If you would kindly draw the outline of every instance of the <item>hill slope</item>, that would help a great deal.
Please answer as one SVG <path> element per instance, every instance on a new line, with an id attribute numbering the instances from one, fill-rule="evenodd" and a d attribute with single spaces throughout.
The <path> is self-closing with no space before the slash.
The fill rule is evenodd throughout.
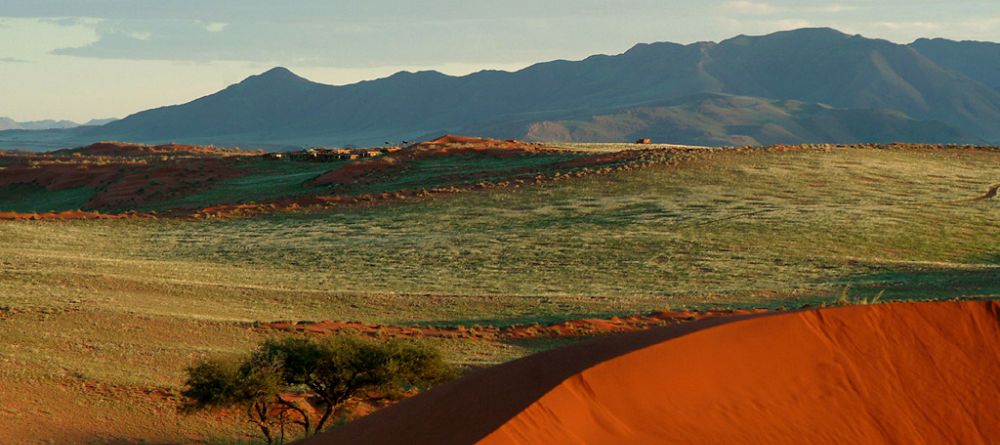
<path id="1" fill-rule="evenodd" d="M 0 145 L 13 147 L 85 144 L 104 138 L 152 143 L 180 142 L 274 146 L 372 144 L 456 132 L 503 138 L 525 137 L 534 122 L 581 120 L 701 94 L 718 94 L 804 102 L 814 108 L 825 103 L 841 121 L 869 121 L 867 126 L 842 125 L 823 142 L 904 140 L 941 141 L 1000 140 L 1000 96 L 988 68 L 977 68 L 983 50 L 949 52 L 920 41 L 907 45 L 849 35 L 830 29 L 802 29 L 755 37 L 740 36 L 717 43 L 703 42 L 686 45 L 670 43 L 641 44 L 618 56 L 596 55 L 580 61 L 556 61 L 537 64 L 516 72 L 485 71 L 456 78 L 435 72 L 399 73 L 387 78 L 342 86 L 318 85 L 279 67 L 189 103 L 141 112 L 105 126 L 52 133 L 0 133 Z M 718 133 L 716 126 L 705 124 L 664 142 L 692 144 L 706 139 L 697 135 Z M 790 143 L 815 137 L 816 131 L 793 131 L 785 125 L 789 139 L 767 139 L 772 142 Z M 713 137 L 723 143 L 732 136 L 766 133 L 764 128 Z M 652 134 L 676 134 L 669 126 L 648 128 Z M 915 121 L 940 121 L 928 126 Z M 696 113 L 686 120 L 700 122 Z"/>
<path id="2" fill-rule="evenodd" d="M 179 410 L 186 369 L 207 355 L 232 358 L 275 336 L 304 335 L 272 329 L 280 321 L 306 329 L 331 326 L 319 321 L 357 321 L 383 337 L 395 335 L 395 327 L 439 327 L 457 335 L 417 339 L 445 349 L 450 360 L 478 367 L 504 362 L 567 342 L 563 337 L 526 339 L 482 337 L 483 333 L 521 323 L 542 334 L 550 323 L 583 318 L 599 323 L 675 308 L 796 307 L 834 301 L 849 286 L 850 299 L 914 300 L 1000 297 L 1000 253 L 995 220 L 1000 201 L 988 191 L 997 186 L 998 149 L 858 147 L 845 149 L 745 150 L 676 149 L 676 162 L 530 185 L 500 187 L 331 208 L 222 219 L 154 218 L 62 222 L 0 221 L 0 328 L 4 405 L 13 415 L 0 415 L 0 443 L 102 443 L 112 438 L 127 443 L 229 443 L 256 433 L 239 413 L 188 415 Z M 252 174 L 225 180 L 199 159 L 190 158 L 191 170 L 173 169 L 174 174 L 200 193 L 186 202 L 263 202 L 303 188 L 328 171 L 348 164 L 248 159 Z M 454 154 L 409 163 L 411 171 L 378 175 L 359 192 L 430 187 L 432 181 L 508 173 L 539 157 L 491 158 Z M 91 172 L 133 176 L 150 193 L 171 185 L 141 161 L 167 163 L 159 152 L 145 160 L 130 155 L 113 164 L 94 146 L 89 150 L 34 157 L 89 163 Z M 37 186 L 5 195 L 26 205 L 58 204 L 74 210 L 97 193 L 115 193 L 111 188 Z M 0 180 L 7 179 L 13 165 L 0 154 Z M 863 382 L 897 382 L 875 373 Z M 868 413 L 860 410 L 846 425 L 857 425 Z M 597 155 L 590 144 L 564 144 Z M 901 343 L 874 341 L 864 343 L 875 348 Z M 961 335 L 957 316 L 946 327 Z M 49 184 L 74 178 L 60 173 Z M 492 407 L 483 403 L 462 408 Z"/>
<path id="3" fill-rule="evenodd" d="M 1000 90 L 1000 44 L 991 42 L 967 41 L 956 42 L 951 40 L 937 38 L 939 39 L 919 39 L 910 45 L 920 53 L 936 63 L 968 77 L 996 90 Z"/>
<path id="4" fill-rule="evenodd" d="M 837 142 L 844 143 L 877 142 L 964 142 L 972 140 L 948 126 L 936 121 L 916 121 L 897 111 L 873 109 L 838 109 L 827 106 L 790 100 L 781 101 L 737 96 L 704 95 L 663 103 L 631 108 L 582 120 L 549 121 L 529 123 L 524 133 L 528 140 L 548 141 L 555 140 L 609 142 L 649 137 L 660 142 L 680 140 L 690 144 L 710 146 L 727 145 L 759 145 Z"/>

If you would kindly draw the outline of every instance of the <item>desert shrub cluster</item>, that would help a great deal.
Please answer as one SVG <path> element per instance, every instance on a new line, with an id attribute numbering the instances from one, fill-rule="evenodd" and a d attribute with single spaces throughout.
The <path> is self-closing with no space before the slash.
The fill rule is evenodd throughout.
<path id="1" fill-rule="evenodd" d="M 317 340 L 304 337 L 292 337 L 265 342 L 248 355 L 238 360 L 205 360 L 189 368 L 182 410 L 190 412 L 207 409 L 240 408 L 251 423 L 255 424 L 268 444 L 280 444 L 289 439 L 317 434 L 330 426 L 337 409 L 353 397 L 364 395 L 389 398 L 397 397 L 402 391 L 425 388 L 456 376 L 455 368 L 443 360 L 441 354 L 435 349 L 398 340 L 378 341 L 342 334 Z"/>

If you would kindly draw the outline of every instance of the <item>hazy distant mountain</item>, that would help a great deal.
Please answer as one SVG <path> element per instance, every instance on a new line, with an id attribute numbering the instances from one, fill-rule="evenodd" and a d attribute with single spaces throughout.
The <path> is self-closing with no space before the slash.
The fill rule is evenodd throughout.
<path id="1" fill-rule="evenodd" d="M 740 36 L 717 43 L 705 42 L 683 45 L 668 43 L 641 44 L 618 56 L 597 55 L 581 61 L 556 61 L 537 64 L 516 72 L 485 71 L 457 78 L 435 72 L 399 73 L 387 78 L 343 86 L 330 86 L 309 81 L 279 67 L 189 103 L 145 111 L 99 127 L 86 127 L 58 132 L 0 132 L 0 145 L 77 145 L 104 138 L 142 142 L 179 142 L 268 147 L 307 145 L 379 144 L 452 132 L 499 137 L 614 141 L 645 134 L 665 142 L 720 145 L 736 143 L 900 141 L 957 142 L 1000 141 L 1000 94 L 996 73 L 996 44 L 920 40 L 908 45 L 844 34 L 831 29 L 803 29 L 755 37 Z"/>
<path id="2" fill-rule="evenodd" d="M 64 120 L 46 120 L 19 122 L 6 117 L 0 117 L 0 130 L 39 130 L 74 128 L 80 124 L 70 121 Z"/>
<path id="3" fill-rule="evenodd" d="M 101 118 L 97 119 L 92 119 L 83 124 L 85 126 L 99 126 L 107 124 L 119 120 L 116 118 Z"/>
<path id="4" fill-rule="evenodd" d="M 0 117 L 0 130 L 40 130 L 67 129 L 81 126 L 81 124 L 67 120 L 44 120 L 19 122 L 7 117 Z M 100 126 L 118 120 L 113 118 L 107 119 L 93 119 L 82 125 L 93 126 Z"/>

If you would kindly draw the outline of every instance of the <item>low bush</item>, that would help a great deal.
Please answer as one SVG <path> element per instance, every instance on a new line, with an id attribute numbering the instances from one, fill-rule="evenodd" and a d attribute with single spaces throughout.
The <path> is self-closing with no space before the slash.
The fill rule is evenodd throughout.
<path id="1" fill-rule="evenodd" d="M 375 393 L 383 397 L 393 397 L 406 390 L 422 389 L 454 377 L 457 373 L 453 366 L 444 361 L 440 353 L 435 349 L 398 340 L 379 341 L 350 336 L 333 336 L 318 340 L 302 337 L 293 337 L 267 341 L 240 361 L 207 360 L 188 368 L 188 377 L 183 395 L 186 399 L 182 409 L 186 411 L 237 407 L 246 412 L 248 420 L 257 425 L 268 444 L 283 444 L 287 436 L 309 436 L 324 430 L 329 425 L 335 410 L 353 397 Z"/>

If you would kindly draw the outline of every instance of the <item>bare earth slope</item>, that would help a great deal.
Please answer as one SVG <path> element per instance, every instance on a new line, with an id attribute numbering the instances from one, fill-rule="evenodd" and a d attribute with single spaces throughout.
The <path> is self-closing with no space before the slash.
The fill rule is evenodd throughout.
<path id="1" fill-rule="evenodd" d="M 469 376 L 307 442 L 314 444 L 337 443 L 593 443 L 985 443 L 1000 436 L 1000 380 L 1000 328 L 997 302 L 972 301 L 859 306 L 704 321 L 611 338 L 532 356 Z"/>

